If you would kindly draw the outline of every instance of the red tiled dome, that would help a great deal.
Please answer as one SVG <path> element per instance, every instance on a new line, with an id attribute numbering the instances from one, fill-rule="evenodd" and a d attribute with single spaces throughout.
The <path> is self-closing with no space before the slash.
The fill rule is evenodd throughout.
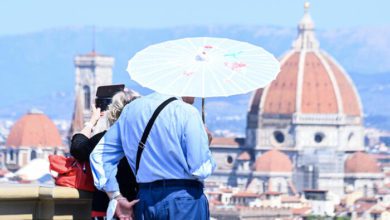
<path id="1" fill-rule="evenodd" d="M 354 116 L 361 116 L 362 114 L 359 97 L 352 82 L 342 68 L 331 59 L 328 55 L 321 51 L 312 51 L 308 52 L 297 51 L 287 54 L 282 60 L 281 65 L 281 71 L 276 79 L 263 91 L 262 89 L 255 91 L 254 97 L 252 101 L 250 109 L 254 111 L 261 109 L 262 113 L 277 114 L 292 114 L 298 112 L 309 114 L 342 114 Z M 302 66 L 299 64 L 303 58 Z"/>
<path id="2" fill-rule="evenodd" d="M 271 149 L 273 150 L 268 151 L 262 155 L 257 158 L 255 164 L 255 171 L 262 172 L 292 172 L 293 166 L 290 160 L 287 155 L 275 149 Z"/>
<path id="3" fill-rule="evenodd" d="M 249 151 L 245 151 L 240 154 L 239 155 L 237 159 L 239 160 L 248 161 L 252 158 L 251 157 L 249 153 L 247 152 Z"/>
<path id="4" fill-rule="evenodd" d="M 319 44 L 314 34 L 314 24 L 308 12 L 307 11 L 298 26 L 299 33 L 297 38 L 293 44 L 293 48 L 282 57 L 281 61 L 281 70 L 276 79 L 264 89 L 260 89 L 254 92 L 249 108 L 251 113 L 257 113 L 272 114 L 284 114 L 291 115 L 295 113 L 312 114 L 341 114 L 349 116 L 362 116 L 362 109 L 360 99 L 356 89 L 352 81 L 340 65 L 330 56 L 320 49 Z"/>
<path id="5" fill-rule="evenodd" d="M 376 159 L 372 156 L 366 153 L 362 152 L 357 152 L 349 156 L 345 162 L 345 173 L 381 173 L 380 168 Z"/>
<path id="6" fill-rule="evenodd" d="M 51 120 L 47 116 L 42 113 L 29 113 L 25 115 L 14 124 L 11 130 L 6 142 L 6 146 L 21 147 L 19 146 L 36 147 L 47 147 L 62 146 L 61 138 L 57 128 Z"/>

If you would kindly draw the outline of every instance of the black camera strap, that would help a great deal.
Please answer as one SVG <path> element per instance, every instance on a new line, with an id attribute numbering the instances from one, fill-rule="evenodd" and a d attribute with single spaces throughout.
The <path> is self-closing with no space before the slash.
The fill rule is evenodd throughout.
<path id="1" fill-rule="evenodd" d="M 143 151 L 145 147 L 146 142 L 152 127 L 156 119 L 159 114 L 163 109 L 165 107 L 171 102 L 177 100 L 177 98 L 173 97 L 172 97 L 163 102 L 155 111 L 147 124 L 147 125 L 144 131 L 141 139 L 138 146 L 136 161 L 136 169 L 135 176 L 137 175 L 139 167 L 141 156 Z"/>

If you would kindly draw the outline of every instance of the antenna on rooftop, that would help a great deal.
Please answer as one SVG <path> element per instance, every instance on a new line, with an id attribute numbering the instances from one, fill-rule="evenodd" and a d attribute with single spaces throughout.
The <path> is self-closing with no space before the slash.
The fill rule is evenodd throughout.
<path id="1" fill-rule="evenodd" d="M 93 27 L 92 39 L 93 37 L 92 42 L 92 52 L 95 53 L 96 51 L 95 52 L 96 47 L 96 43 L 95 34 L 96 30 L 95 29 L 95 24 Z"/>

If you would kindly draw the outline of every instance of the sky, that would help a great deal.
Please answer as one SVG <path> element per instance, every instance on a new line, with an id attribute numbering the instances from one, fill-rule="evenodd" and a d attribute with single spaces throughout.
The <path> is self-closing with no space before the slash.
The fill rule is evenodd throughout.
<path id="1" fill-rule="evenodd" d="M 296 21 L 302 16 L 304 0 L 179 0 L 61 0 L 0 0 L 0 36 L 26 33 L 40 31 L 44 29 L 75 26 L 120 27 L 159 28 L 192 25 L 272 25 L 286 27 L 296 27 Z M 374 27 L 390 26 L 390 17 L 389 12 L 390 0 L 312 0 L 310 10 L 317 26 L 323 29 L 376 26 Z"/>

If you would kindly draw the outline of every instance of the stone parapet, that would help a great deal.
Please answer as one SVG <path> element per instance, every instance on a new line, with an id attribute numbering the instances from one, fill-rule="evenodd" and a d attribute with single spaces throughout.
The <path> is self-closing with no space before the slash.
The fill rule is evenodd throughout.
<path id="1" fill-rule="evenodd" d="M 54 219 L 90 219 L 91 209 L 92 193 L 79 190 L 73 188 L 63 187 L 44 186 L 25 184 L 11 185 L 13 184 L 2 184 L 0 187 L 0 219 L 8 220 L 17 219 L 35 219 L 39 220 Z"/>

